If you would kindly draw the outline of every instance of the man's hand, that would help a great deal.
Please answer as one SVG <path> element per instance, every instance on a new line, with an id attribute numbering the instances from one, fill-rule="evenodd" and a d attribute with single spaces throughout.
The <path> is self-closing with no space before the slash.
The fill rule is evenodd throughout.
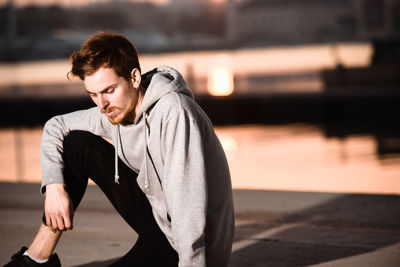
<path id="1" fill-rule="evenodd" d="M 54 230 L 54 231 L 58 230 L 62 231 L 69 230 L 73 228 L 73 205 L 71 200 L 68 194 L 65 189 L 63 184 L 54 183 L 46 185 L 45 210 L 46 223 L 49 228 Z"/>

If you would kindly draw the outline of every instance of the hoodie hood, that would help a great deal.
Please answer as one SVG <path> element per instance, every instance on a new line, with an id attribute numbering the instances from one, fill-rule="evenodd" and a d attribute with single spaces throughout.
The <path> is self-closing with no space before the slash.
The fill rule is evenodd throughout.
<path id="1" fill-rule="evenodd" d="M 167 94 L 171 92 L 175 92 L 184 94 L 192 98 L 194 98 L 192 91 L 188 87 L 181 74 L 175 69 L 171 67 L 166 66 L 162 66 L 154 69 L 142 75 L 142 85 L 147 88 L 140 108 L 138 113 L 136 116 L 134 123 L 135 125 L 141 119 L 146 111 L 151 107 L 162 97 Z"/>
<path id="2" fill-rule="evenodd" d="M 175 69 L 167 66 L 163 66 L 154 69 L 142 75 L 142 80 L 141 84 L 146 88 L 145 94 L 138 113 L 135 118 L 134 124 L 137 124 L 142 118 L 145 120 L 144 125 L 144 133 L 145 147 L 147 147 L 147 134 L 148 130 L 147 115 L 147 111 L 161 98 L 165 95 L 171 92 L 182 93 L 194 99 L 194 96 L 192 92 L 188 87 L 181 74 Z M 114 179 L 115 183 L 119 183 L 118 160 L 119 147 L 119 125 L 116 125 L 115 130 L 115 135 L 118 136 L 116 139 L 115 152 L 115 174 Z M 145 183 L 145 188 L 149 188 L 149 182 L 146 174 Z M 144 161 L 147 162 L 147 148 L 144 151 Z M 147 174 L 147 167 L 145 171 Z"/>

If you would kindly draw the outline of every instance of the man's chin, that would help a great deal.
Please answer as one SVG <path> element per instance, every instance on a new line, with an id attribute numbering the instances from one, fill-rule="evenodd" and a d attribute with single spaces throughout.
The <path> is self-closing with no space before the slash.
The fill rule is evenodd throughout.
<path id="1" fill-rule="evenodd" d="M 111 124 L 115 125 L 119 124 L 123 125 L 127 125 L 132 124 L 132 123 L 125 119 L 109 118 L 107 119 L 109 120 Z"/>
<path id="2" fill-rule="evenodd" d="M 115 125 L 120 124 L 120 121 L 115 119 L 116 118 L 108 118 L 108 120 L 109 120 L 111 124 Z"/>
<path id="3" fill-rule="evenodd" d="M 115 114 L 115 116 L 107 117 L 111 124 L 115 125 L 119 124 L 124 125 L 129 125 L 133 123 L 133 120 L 131 120 L 129 114 L 125 113 L 117 113 L 119 114 Z"/>

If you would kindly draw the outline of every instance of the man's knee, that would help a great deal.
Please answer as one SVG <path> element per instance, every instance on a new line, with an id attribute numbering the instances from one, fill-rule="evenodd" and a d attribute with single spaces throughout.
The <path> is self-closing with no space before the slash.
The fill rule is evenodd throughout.
<path id="1" fill-rule="evenodd" d="M 74 130 L 69 133 L 68 134 L 64 139 L 63 143 L 64 153 L 70 149 L 76 149 L 81 150 L 83 147 L 88 146 L 94 142 L 99 137 L 89 132 L 85 131 Z"/>
<path id="2" fill-rule="evenodd" d="M 114 155 L 112 149 L 112 145 L 110 144 L 101 137 L 86 131 L 80 131 L 76 130 L 71 132 L 64 138 L 63 145 L 63 157 L 67 162 L 67 158 L 82 158 L 92 157 L 96 155 L 110 154 Z"/>
<path id="3" fill-rule="evenodd" d="M 80 131 L 76 130 L 68 133 L 64 139 L 63 143 L 63 147 L 75 147 L 80 145 L 81 144 L 87 144 L 90 138 L 92 138 L 95 136 L 91 133 L 86 131 Z"/>

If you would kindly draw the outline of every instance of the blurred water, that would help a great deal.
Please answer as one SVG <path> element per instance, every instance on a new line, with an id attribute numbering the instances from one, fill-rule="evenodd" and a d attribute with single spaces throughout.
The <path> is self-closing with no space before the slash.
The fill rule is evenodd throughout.
<path id="1" fill-rule="evenodd" d="M 335 45 L 329 44 L 302 46 L 263 48 L 255 49 L 241 49 L 229 51 L 206 51 L 153 54 L 140 55 L 141 68 L 144 73 L 158 66 L 166 65 L 172 66 L 181 72 L 186 80 L 194 79 L 201 80 L 209 76 L 216 63 L 215 59 L 222 55 L 230 60 L 232 72 L 238 78 L 235 92 L 241 94 L 258 93 L 321 92 L 323 84 L 320 80 L 319 72 L 324 69 L 333 69 L 338 62 L 332 52 L 332 47 L 336 48 L 341 64 L 346 67 L 360 67 L 369 65 L 372 52 L 370 43 L 344 43 Z M 9 64 L 0 64 L 0 97 L 49 97 L 71 95 L 80 96 L 86 93 L 78 87 L 74 84 L 81 82 L 76 78 L 69 81 L 66 76 L 70 68 L 70 62 L 66 59 L 60 60 L 21 62 Z M 191 87 L 197 94 L 206 94 L 206 87 L 201 83 Z M 248 81 L 245 76 L 268 76 L 268 80 Z M 50 85 L 62 86 L 62 90 L 53 90 Z M 250 82 L 252 86 L 248 86 Z"/>
<path id="2" fill-rule="evenodd" d="M 341 96 L 327 97 L 320 73 L 323 69 L 334 69 L 338 62 L 332 53 L 332 44 L 226 51 L 181 52 L 141 56 L 142 69 L 146 71 L 160 65 L 170 65 L 181 71 L 188 83 L 198 96 L 202 106 L 216 125 L 243 123 L 261 123 L 215 127 L 226 151 L 231 169 L 233 188 L 319 191 L 328 192 L 391 193 L 400 194 L 400 136 L 400 131 L 397 126 L 398 100 L 389 96 L 352 98 Z M 70 67 L 68 60 L 24 62 L 12 64 L 0 64 L 0 103 L 9 113 L 1 119 L 2 126 L 10 127 L 0 129 L 0 181 L 40 182 L 41 178 L 39 159 L 42 128 L 9 128 L 13 125 L 41 125 L 52 115 L 82 108 L 87 104 L 81 96 L 85 95 L 82 84 L 76 80 L 68 81 L 66 75 Z M 215 58 L 222 54 L 229 57 L 235 77 L 235 98 L 219 99 L 206 98 L 206 78 Z M 344 67 L 365 67 L 369 65 L 372 52 L 370 43 L 354 44 L 336 44 L 337 54 Z M 380 93 L 384 88 L 373 88 Z"/>
<path id="3" fill-rule="evenodd" d="M 384 157 L 379 157 L 377 153 L 377 144 L 375 138 L 369 135 L 352 135 L 346 138 L 326 138 L 319 127 L 305 124 L 288 124 L 286 125 L 244 125 L 238 126 L 216 127 L 216 131 L 223 145 L 227 155 L 231 171 L 233 187 L 237 189 L 262 189 L 308 191 L 392 194 L 400 194 L 400 154 L 394 154 Z M 14 182 L 39 182 L 41 178 L 39 162 L 40 142 L 42 131 L 41 127 L 35 128 L 9 128 L 0 130 L 0 180 Z"/>

